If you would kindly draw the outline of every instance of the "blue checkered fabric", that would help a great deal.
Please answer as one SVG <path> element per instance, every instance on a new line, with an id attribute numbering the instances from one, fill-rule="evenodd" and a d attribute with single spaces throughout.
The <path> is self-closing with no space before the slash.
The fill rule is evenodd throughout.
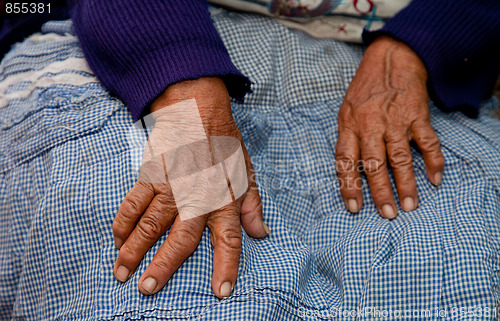
<path id="1" fill-rule="evenodd" d="M 0 320 L 37 320 L 377 320 L 492 320 L 500 301 L 500 121 L 490 116 L 497 108 L 497 100 L 486 100 L 479 119 L 470 119 L 458 113 L 445 114 L 431 105 L 432 123 L 441 141 L 446 163 L 443 184 L 436 188 L 426 179 L 423 159 L 417 151 L 412 151 L 420 201 L 418 209 L 390 221 L 381 218 L 375 209 L 364 180 L 364 208 L 354 216 L 344 208 L 339 193 L 334 161 L 334 148 L 337 137 L 337 115 L 343 96 L 363 53 L 363 47 L 329 40 L 317 40 L 297 31 L 291 31 L 270 19 L 246 14 L 214 10 L 213 17 L 234 62 L 255 83 L 244 104 L 233 104 L 233 113 L 253 160 L 263 202 L 265 220 L 273 234 L 258 241 L 244 234 L 238 281 L 232 295 L 220 301 L 211 291 L 212 250 L 207 229 L 198 248 L 158 294 L 146 298 L 138 291 L 137 281 L 164 238 L 153 247 L 131 279 L 123 285 L 114 279 L 112 269 L 118 252 L 113 245 L 111 225 L 122 199 L 138 177 L 135 166 L 140 156 L 129 147 L 126 136 L 134 122 L 126 108 L 118 99 L 111 97 L 89 72 L 66 68 L 60 74 L 77 75 L 91 79 L 84 85 L 71 85 L 55 82 L 47 87 L 35 88 L 28 97 L 12 99 L 0 112 Z M 83 58 L 76 38 L 72 36 L 71 21 L 46 23 L 42 32 L 61 36 L 27 40 L 15 46 L 2 61 L 0 83 L 18 73 L 42 69 L 52 63 L 70 58 Z M 20 81 L 8 88 L 11 93 L 21 90 L 30 84 Z"/>

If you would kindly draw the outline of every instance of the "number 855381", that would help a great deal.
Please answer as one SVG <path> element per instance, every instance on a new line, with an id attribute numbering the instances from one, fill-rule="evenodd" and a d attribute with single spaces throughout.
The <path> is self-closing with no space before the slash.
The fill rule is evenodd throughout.
<path id="1" fill-rule="evenodd" d="M 41 14 L 46 13 L 50 13 L 50 3 L 6 3 L 5 10 L 7 14 L 31 13 L 32 14 L 37 13 Z"/>

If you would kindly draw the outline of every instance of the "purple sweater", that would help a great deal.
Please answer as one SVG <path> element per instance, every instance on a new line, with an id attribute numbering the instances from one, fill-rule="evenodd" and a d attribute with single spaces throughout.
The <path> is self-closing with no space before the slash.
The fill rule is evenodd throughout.
<path id="1" fill-rule="evenodd" d="M 177 0 L 151 1 L 108 0 L 80 0 L 73 13 L 73 20 L 82 48 L 91 68 L 107 89 L 123 100 L 136 120 L 147 110 L 149 104 L 171 84 L 179 81 L 207 76 L 219 76 L 224 79 L 231 97 L 241 100 L 250 89 L 250 81 L 233 65 L 221 39 L 210 18 L 206 1 L 202 0 L 181 1 Z M 429 89 L 432 99 L 442 108 L 448 110 L 462 109 L 471 115 L 476 115 L 482 99 L 491 93 L 497 75 L 500 57 L 500 0 L 413 0 L 408 7 L 387 22 L 383 29 L 373 32 L 365 32 L 364 39 L 367 44 L 381 34 L 389 35 L 406 43 L 417 52 L 427 67 L 429 76 Z"/>

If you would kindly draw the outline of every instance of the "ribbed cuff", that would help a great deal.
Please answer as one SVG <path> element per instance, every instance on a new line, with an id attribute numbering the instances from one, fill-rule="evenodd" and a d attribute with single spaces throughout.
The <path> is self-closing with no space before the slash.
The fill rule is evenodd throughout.
<path id="1" fill-rule="evenodd" d="M 211 20 L 206 1 L 202 0 L 181 1 L 175 0 L 153 1 L 149 2 L 122 0 L 80 0 L 73 13 L 75 29 L 88 62 L 95 74 L 108 90 L 123 100 L 136 120 L 142 116 L 148 105 L 170 85 L 180 81 L 211 76 L 218 76 L 224 79 L 231 98 L 242 100 L 245 94 L 250 91 L 250 81 L 238 71 L 231 61 L 228 53 Z"/>
<path id="2" fill-rule="evenodd" d="M 147 109 L 150 103 L 164 91 L 171 84 L 185 80 L 197 79 L 203 77 L 218 76 L 224 80 L 230 96 L 234 99 L 241 101 L 247 92 L 250 92 L 250 80 L 240 73 L 230 60 L 225 48 L 218 48 L 210 45 L 204 46 L 199 45 L 195 46 L 189 43 L 178 43 L 167 48 L 160 48 L 156 51 L 143 52 L 141 58 L 128 68 L 122 79 L 115 84 L 115 89 L 131 112 L 134 120 L 139 119 Z"/>

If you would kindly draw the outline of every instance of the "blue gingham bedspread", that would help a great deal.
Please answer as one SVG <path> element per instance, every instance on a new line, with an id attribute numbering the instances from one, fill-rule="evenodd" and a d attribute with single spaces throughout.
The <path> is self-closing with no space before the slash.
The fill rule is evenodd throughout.
<path id="1" fill-rule="evenodd" d="M 446 162 L 443 184 L 437 189 L 426 178 L 422 155 L 413 151 L 420 203 L 419 208 L 392 221 L 382 219 L 376 211 L 364 180 L 364 205 L 360 214 L 348 214 L 339 195 L 334 159 L 334 148 L 337 137 L 337 111 L 362 55 L 363 47 L 327 40 L 317 40 L 262 17 L 214 9 L 213 18 L 236 65 L 254 81 L 253 91 L 243 104 L 233 104 L 234 115 L 252 157 L 264 206 L 264 217 L 273 234 L 259 241 L 244 234 L 238 282 L 231 297 L 219 301 L 211 291 L 212 250 L 207 229 L 198 248 L 159 294 L 147 298 L 138 292 L 137 281 L 163 239 L 154 246 L 131 279 L 123 285 L 114 279 L 112 270 L 118 251 L 113 244 L 111 225 L 123 197 L 135 182 L 140 154 L 129 146 L 126 138 L 133 120 L 122 102 L 108 95 L 86 66 L 69 21 L 46 23 L 42 33 L 15 46 L 0 65 L 0 88 L 16 75 L 26 75 L 7 86 L 0 101 L 0 319 L 29 320 L 359 320 L 424 320 L 497 319 L 500 300 L 500 121 L 491 116 L 497 110 L 497 100 L 486 100 L 479 119 L 470 119 L 459 113 L 446 114 L 431 106 L 432 123 L 440 139 Z M 53 70 L 50 66 L 64 61 L 75 62 Z"/>

